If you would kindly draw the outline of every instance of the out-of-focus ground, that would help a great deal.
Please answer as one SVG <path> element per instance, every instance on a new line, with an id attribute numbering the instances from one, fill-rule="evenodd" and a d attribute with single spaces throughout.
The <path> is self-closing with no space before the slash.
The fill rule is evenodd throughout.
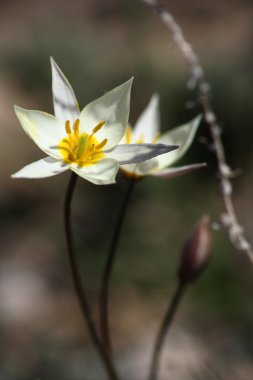
<path id="1" fill-rule="evenodd" d="M 71 82 L 82 106 L 134 75 L 130 122 L 134 122 L 154 91 L 160 93 L 163 130 L 184 123 L 200 111 L 196 97 L 186 89 L 188 69 L 157 16 L 138 1 L 95 0 L 91 1 L 45 0 L 2 1 L 0 5 L 0 115 L 1 140 L 0 159 L 1 164 L 0 209 L 1 217 L 0 294 L 0 380 L 80 380 L 102 380 L 104 375 L 87 335 L 72 288 L 63 233 L 62 207 L 69 173 L 43 180 L 10 180 L 10 174 L 43 155 L 24 133 L 13 112 L 13 104 L 52 112 L 49 55 L 53 56 Z M 118 365 L 125 379 L 145 379 L 153 338 L 176 283 L 175 273 L 182 243 L 196 220 L 206 212 L 215 221 L 223 207 L 216 179 L 215 161 L 209 146 L 202 143 L 209 136 L 203 123 L 194 144 L 181 163 L 208 161 L 208 169 L 169 182 L 151 178 L 137 184 L 125 223 L 114 274 L 112 290 L 111 317 Z M 253 269 L 248 260 L 231 246 L 224 231 L 214 232 L 213 259 L 207 272 L 188 292 L 177 316 L 164 353 L 161 379 L 225 379 L 251 380 L 253 376 Z M 253 1 L 226 0 L 220 1 L 164 1 L 185 30 L 188 40 L 194 45 L 212 85 L 214 106 L 224 128 L 223 135 L 229 161 L 233 168 L 241 168 L 241 175 L 234 179 L 234 198 L 238 214 L 249 238 L 253 241 L 252 202 L 252 140 L 253 134 L 252 73 Z M 127 184 L 120 178 L 116 186 L 96 187 L 80 179 L 75 196 L 73 218 L 82 272 L 89 290 L 89 297 L 96 311 L 99 280 L 117 211 Z"/>

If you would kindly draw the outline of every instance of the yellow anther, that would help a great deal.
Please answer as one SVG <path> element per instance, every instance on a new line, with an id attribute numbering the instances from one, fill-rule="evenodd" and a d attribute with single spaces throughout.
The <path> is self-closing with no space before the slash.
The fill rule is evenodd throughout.
<path id="1" fill-rule="evenodd" d="M 68 119 L 65 123 L 65 127 L 66 133 L 70 135 L 71 133 L 70 121 Z"/>
<path id="2" fill-rule="evenodd" d="M 154 137 L 152 142 L 155 143 L 158 141 L 161 135 L 160 133 L 156 133 L 158 134 Z"/>
<path id="3" fill-rule="evenodd" d="M 93 143 L 90 149 L 91 156 L 94 152 L 95 150 L 95 145 Z"/>
<path id="4" fill-rule="evenodd" d="M 92 134 L 88 136 L 88 145 L 87 143 L 88 147 L 90 143 L 94 137 L 93 138 L 93 134 Z"/>
<path id="5" fill-rule="evenodd" d="M 144 134 L 142 133 L 139 138 L 136 142 L 136 143 L 141 144 L 145 143 L 144 142 Z"/>
<path id="6" fill-rule="evenodd" d="M 71 133 L 69 135 L 69 141 L 70 149 L 74 150 L 72 149 L 74 149 L 77 142 L 76 136 Z"/>
<path id="7" fill-rule="evenodd" d="M 101 143 L 96 146 L 96 149 L 97 151 L 102 149 L 106 144 L 107 143 L 107 139 L 104 139 Z"/>
<path id="8" fill-rule="evenodd" d="M 76 155 L 71 152 L 69 153 L 69 157 L 68 157 L 71 162 L 75 162 L 76 160 Z"/>
<path id="9" fill-rule="evenodd" d="M 105 122 L 106 121 L 102 121 L 98 123 L 95 127 L 92 132 L 93 132 L 94 135 L 96 132 L 97 132 L 104 126 Z"/>
<path id="10" fill-rule="evenodd" d="M 128 126 L 126 129 L 126 136 L 125 134 L 126 143 L 129 144 L 131 143 L 131 139 L 132 133 L 131 127 Z"/>
<path id="11" fill-rule="evenodd" d="M 73 130 L 74 128 L 74 133 L 78 136 L 79 135 L 79 131 L 80 119 L 76 119 L 74 123 L 74 127 Z"/>
<path id="12" fill-rule="evenodd" d="M 79 129 L 80 125 L 80 120 L 76 119 L 72 125 L 68 119 L 65 123 L 66 136 L 60 141 L 58 146 L 61 154 L 65 162 L 74 162 L 81 166 L 90 165 L 100 160 L 104 157 L 104 153 L 102 152 L 102 148 L 106 145 L 107 139 L 103 140 L 99 143 L 95 137 L 94 134 L 102 128 L 106 121 L 102 121 L 96 125 L 90 134 L 84 133 L 86 132 L 80 133 Z"/>

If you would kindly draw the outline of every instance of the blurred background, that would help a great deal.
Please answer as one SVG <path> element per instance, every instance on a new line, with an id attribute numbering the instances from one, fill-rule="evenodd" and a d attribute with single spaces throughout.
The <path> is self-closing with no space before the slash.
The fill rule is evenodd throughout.
<path id="1" fill-rule="evenodd" d="M 197 96 L 187 90 L 188 68 L 157 15 L 137 0 L 95 0 L 91 1 L 69 0 L 0 0 L 0 122 L 2 134 L 0 154 L 1 166 L 0 206 L 1 240 L 0 271 L 0 380 L 84 380 L 104 380 L 103 370 L 89 340 L 72 287 L 63 232 L 63 204 L 69 173 L 43 180 L 11 180 L 10 175 L 29 163 L 41 158 L 43 154 L 25 134 L 13 112 L 13 104 L 53 113 L 49 56 L 53 56 L 73 86 L 81 107 L 134 75 L 130 120 L 133 125 L 155 91 L 161 95 L 161 115 L 163 131 L 186 122 L 200 112 Z M 175 287 L 177 267 L 182 245 L 193 225 L 204 214 L 209 214 L 214 223 L 223 209 L 216 176 L 216 163 L 211 150 L 206 126 L 203 122 L 194 143 L 180 164 L 206 161 L 209 168 L 169 181 L 147 178 L 137 184 L 127 213 L 113 277 L 111 305 L 111 321 L 118 365 L 125 379 L 141 380 L 145 378 L 153 338 Z M 225 231 L 215 231 L 214 236 L 213 258 L 207 271 L 195 285 L 190 288 L 181 306 L 165 348 L 161 379 L 229 379 L 249 380 L 253 379 L 253 267 L 246 258 L 232 247 Z M 252 139 L 253 135 L 252 72 L 253 6 L 252 0 L 188 1 L 164 1 L 197 51 L 212 87 L 213 103 L 223 128 L 223 137 L 230 165 L 241 172 L 234 180 L 234 199 L 239 219 L 246 229 L 246 234 L 253 242 L 252 199 L 253 171 Z M 100 187 L 79 179 L 73 203 L 73 218 L 81 268 L 89 293 L 90 300 L 96 314 L 99 281 L 116 218 L 126 187 L 126 181 L 119 176 L 117 185 Z"/>

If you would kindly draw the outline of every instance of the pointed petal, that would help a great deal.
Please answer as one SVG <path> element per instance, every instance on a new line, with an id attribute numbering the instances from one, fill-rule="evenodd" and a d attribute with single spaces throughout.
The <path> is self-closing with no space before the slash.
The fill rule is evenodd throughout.
<path id="1" fill-rule="evenodd" d="M 40 160 L 32 163 L 24 167 L 24 168 L 12 175 L 12 178 L 37 178 L 35 179 L 50 177 L 61 173 L 69 169 L 69 165 L 63 163 L 65 162 L 58 160 L 57 160 L 51 157 L 47 157 L 45 158 Z"/>
<path id="2" fill-rule="evenodd" d="M 129 144 L 123 145 L 123 144 L 117 146 L 109 152 L 105 152 L 106 156 L 112 158 L 116 160 L 121 164 L 127 164 L 143 162 L 144 161 L 162 154 L 169 152 L 178 148 L 178 146 L 172 145 L 168 146 L 163 144 Z"/>
<path id="3" fill-rule="evenodd" d="M 61 157 L 60 153 L 57 147 L 60 141 L 66 134 L 64 124 L 57 119 L 56 117 L 41 111 L 27 110 L 17 106 L 14 106 L 15 112 L 22 126 L 25 131 L 34 142 L 47 154 L 59 160 Z"/>
<path id="4" fill-rule="evenodd" d="M 197 164 L 193 164 L 179 167 L 166 169 L 158 172 L 152 173 L 149 174 L 151 175 L 167 179 L 169 179 L 183 175 L 187 174 L 193 171 L 201 168 L 206 167 L 206 163 L 201 163 Z"/>
<path id="5" fill-rule="evenodd" d="M 178 127 L 164 134 L 159 138 L 158 142 L 165 144 L 179 144 L 179 149 L 171 154 L 161 156 L 158 158 L 160 169 L 164 168 L 173 164 L 181 158 L 186 152 L 190 146 L 195 136 L 198 126 L 199 128 L 201 117 L 200 115 L 188 123 Z"/>
<path id="6" fill-rule="evenodd" d="M 139 140 L 143 140 L 143 142 L 148 143 L 152 143 L 157 136 L 160 130 L 160 126 L 159 103 L 159 96 L 156 94 L 154 94 L 151 99 L 148 105 L 138 119 L 133 132 L 133 143 Z"/>
<path id="7" fill-rule="evenodd" d="M 77 174 L 83 178 L 93 183 L 93 184 L 102 185 L 111 184 L 115 183 L 115 178 L 117 174 L 119 167 L 119 166 L 118 162 L 112 159 L 104 159 L 98 162 L 98 163 L 81 167 L 74 164 L 71 165 L 71 169 Z"/>
<path id="8" fill-rule="evenodd" d="M 79 118 L 80 112 L 78 104 L 72 87 L 67 79 L 61 70 L 52 57 L 50 57 L 52 73 L 52 87 L 54 110 L 55 116 L 59 119 L 63 121 L 70 120 L 71 123 L 78 118 Z"/>
<path id="9" fill-rule="evenodd" d="M 115 88 L 101 97 L 86 106 L 81 113 L 80 118 L 80 130 L 89 134 L 100 121 L 105 121 L 105 125 L 94 135 L 99 142 L 107 139 L 106 149 L 109 150 L 119 143 L 124 133 L 128 122 L 130 103 L 130 92 L 133 79 L 130 80 Z"/>

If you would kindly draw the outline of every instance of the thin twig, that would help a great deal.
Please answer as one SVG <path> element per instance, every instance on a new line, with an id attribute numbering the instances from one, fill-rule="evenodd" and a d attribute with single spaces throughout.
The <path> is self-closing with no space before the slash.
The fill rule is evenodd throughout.
<path id="1" fill-rule="evenodd" d="M 172 324 L 175 315 L 184 294 L 186 288 L 183 283 L 179 282 L 171 302 L 167 311 L 165 315 L 155 340 L 151 362 L 150 370 L 148 380 L 157 380 L 158 377 L 159 363 L 165 338 Z"/>
<path id="2" fill-rule="evenodd" d="M 227 228 L 232 244 L 239 250 L 245 252 L 253 264 L 253 253 L 251 245 L 246 239 L 244 235 L 243 227 L 239 224 L 232 199 L 232 195 L 233 189 L 231 179 L 234 173 L 227 163 L 224 148 L 221 137 L 221 130 L 215 113 L 212 106 L 210 94 L 211 89 L 209 84 L 205 77 L 204 70 L 200 64 L 199 59 L 192 47 L 187 41 L 180 26 L 169 12 L 156 0 L 140 0 L 148 5 L 156 11 L 171 34 L 174 42 L 182 54 L 190 69 L 190 77 L 189 84 L 190 88 L 197 88 L 198 90 L 205 120 L 208 125 L 213 142 L 214 152 L 216 156 L 218 164 L 218 176 L 220 183 L 221 193 L 224 201 L 225 211 L 221 216 L 221 223 Z"/>
<path id="3" fill-rule="evenodd" d="M 83 317 L 85 321 L 89 331 L 91 338 L 96 349 L 103 363 L 108 376 L 108 379 L 113 380 L 118 380 L 118 377 L 112 364 L 109 356 L 100 341 L 96 330 L 88 300 L 86 292 L 82 282 L 75 255 L 75 249 L 73 236 L 71 224 L 71 202 L 73 194 L 77 179 L 77 175 L 73 172 L 72 172 L 66 194 L 64 208 L 64 215 L 65 231 L 67 246 L 68 255 L 70 264 L 73 283 L 76 294 L 81 307 Z"/>
<path id="4" fill-rule="evenodd" d="M 128 181 L 128 187 L 120 210 L 118 216 L 107 256 L 106 261 L 105 267 L 102 278 L 100 291 L 99 302 L 100 331 L 103 344 L 108 353 L 112 356 L 112 349 L 110 333 L 109 324 L 109 310 L 108 306 L 109 290 L 110 282 L 116 256 L 118 243 L 121 233 L 123 223 L 126 212 L 131 196 L 134 186 L 135 181 L 130 179 Z"/>

